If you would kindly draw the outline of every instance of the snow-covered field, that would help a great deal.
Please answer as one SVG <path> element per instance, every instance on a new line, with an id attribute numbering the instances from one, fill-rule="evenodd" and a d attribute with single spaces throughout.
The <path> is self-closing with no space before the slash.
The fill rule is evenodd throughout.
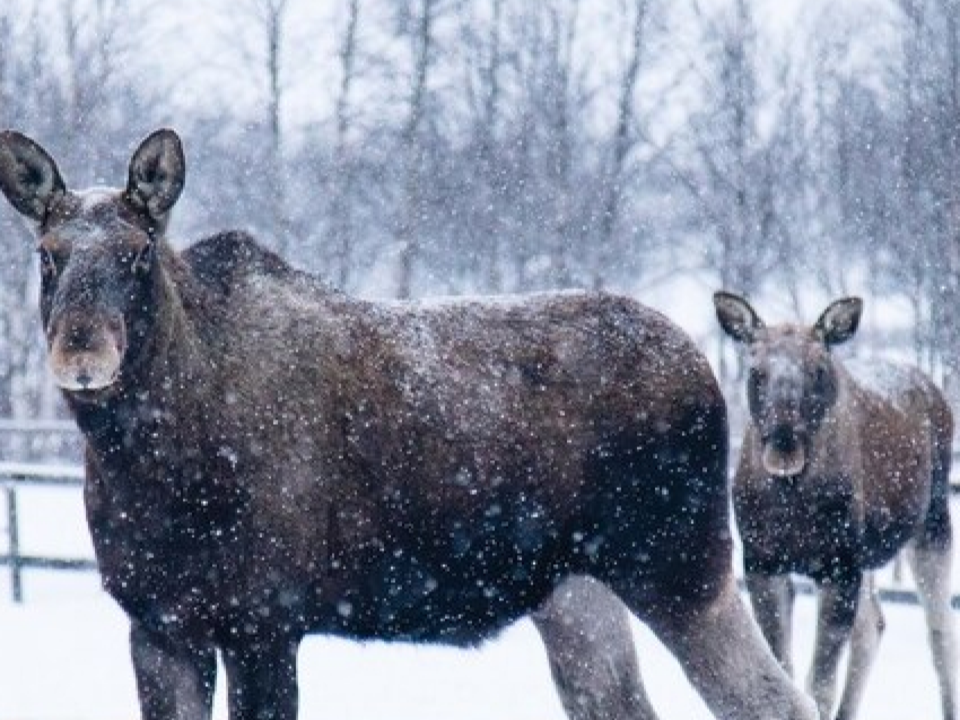
<path id="1" fill-rule="evenodd" d="M 300 655 L 301 719 L 412 720 L 560 720 L 565 716 L 553 691 L 543 650 L 532 624 L 523 621 L 476 651 L 407 645 L 361 644 L 316 637 L 304 642 Z M 133 679 L 127 655 L 125 616 L 101 590 L 94 573 L 26 572 L 24 605 L 10 603 L 7 579 L 0 574 L 0 720 L 131 720 L 138 717 Z M 861 714 L 863 720 L 920 720 L 939 717 L 939 702 L 919 607 L 887 604 L 887 629 Z M 79 494 L 75 489 L 33 489 L 21 494 L 24 551 L 83 556 L 91 552 L 83 523 Z M 711 717 L 685 680 L 676 663 L 639 622 L 633 626 L 649 693 L 664 720 L 698 720 Z M 805 670 L 811 652 L 815 604 L 810 597 L 799 598 L 796 622 L 798 662 Z M 218 691 L 216 717 L 226 717 L 222 684 Z"/>

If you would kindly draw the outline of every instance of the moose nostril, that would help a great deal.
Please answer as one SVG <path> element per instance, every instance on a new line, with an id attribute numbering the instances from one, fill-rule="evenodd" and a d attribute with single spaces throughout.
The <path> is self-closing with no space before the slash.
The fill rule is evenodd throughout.
<path id="1" fill-rule="evenodd" d="M 790 452 L 794 450 L 798 443 L 796 433 L 789 427 L 780 426 L 776 428 L 770 436 L 769 441 L 772 446 L 777 450 L 781 452 Z"/>

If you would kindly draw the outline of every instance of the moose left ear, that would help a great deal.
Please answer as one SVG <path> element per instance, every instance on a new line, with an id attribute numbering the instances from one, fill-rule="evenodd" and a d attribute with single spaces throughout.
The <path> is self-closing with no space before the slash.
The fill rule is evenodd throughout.
<path id="1" fill-rule="evenodd" d="M 185 172 L 185 160 L 180 137 L 171 129 L 160 129 L 148 136 L 133 154 L 129 168 L 128 184 L 124 195 L 128 202 L 138 210 L 146 214 L 162 232 L 168 213 L 178 199 L 184 186 Z"/>
<path id="2" fill-rule="evenodd" d="M 66 192 L 65 184 L 54 160 L 40 145 L 26 136 L 11 130 L 0 131 L 0 189 L 17 211 L 38 223 L 43 221 L 54 201 Z"/>
<path id="3" fill-rule="evenodd" d="M 826 345 L 830 346 L 840 344 L 850 339 L 855 333 L 858 327 L 862 312 L 863 301 L 857 297 L 851 297 L 838 300 L 830 304 L 822 314 L 814 326 L 814 330 Z"/>
<path id="4" fill-rule="evenodd" d="M 731 337 L 738 342 L 749 344 L 754 342 L 758 331 L 765 325 L 756 312 L 745 298 L 725 291 L 717 291 L 713 297 L 717 318 L 723 330 Z"/>

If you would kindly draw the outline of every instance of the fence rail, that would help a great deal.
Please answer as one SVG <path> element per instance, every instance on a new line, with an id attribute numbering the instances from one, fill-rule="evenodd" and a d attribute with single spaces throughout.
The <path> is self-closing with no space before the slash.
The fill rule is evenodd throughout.
<path id="1" fill-rule="evenodd" d="M 0 464 L 0 486 L 6 502 L 7 549 L 5 554 L 0 554 L 0 566 L 9 567 L 11 595 L 14 602 L 23 603 L 23 571 L 31 569 L 74 570 L 92 570 L 96 568 L 95 560 L 88 558 L 47 557 L 22 554 L 20 547 L 20 524 L 18 498 L 18 491 L 25 486 L 37 486 L 71 488 L 79 488 L 83 481 L 83 469 L 74 465 L 44 465 L 6 462 Z"/>
<path id="2" fill-rule="evenodd" d="M 11 595 L 14 602 L 23 603 L 23 574 L 25 570 L 36 569 L 83 571 L 96 570 L 96 562 L 91 558 L 63 557 L 48 557 L 23 554 L 20 550 L 20 525 L 17 492 L 29 486 L 54 487 L 77 489 L 82 487 L 84 475 L 82 467 L 76 465 L 0 462 L 0 489 L 5 497 L 7 513 L 7 552 L 0 555 L 0 567 L 9 567 Z M 917 594 L 913 589 L 902 587 L 880 587 L 878 591 L 883 602 L 916 605 L 920 604 Z M 813 583 L 804 579 L 796 579 L 795 585 L 798 592 L 805 594 L 814 592 Z M 960 611 L 960 595 L 953 595 L 952 606 Z M 960 493 L 960 486 L 955 475 L 952 489 L 954 494 Z"/>
<path id="3" fill-rule="evenodd" d="M 50 462 L 50 458 L 57 458 L 60 462 L 78 464 L 82 458 L 83 440 L 74 422 L 65 420 L 16 420 L 8 418 L 0 418 L 0 459 L 17 461 L 34 464 Z"/>

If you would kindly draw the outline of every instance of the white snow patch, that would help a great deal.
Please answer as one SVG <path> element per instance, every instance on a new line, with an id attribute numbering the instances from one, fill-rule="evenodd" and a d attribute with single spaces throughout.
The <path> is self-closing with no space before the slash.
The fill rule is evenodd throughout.
<path id="1" fill-rule="evenodd" d="M 525 620 L 476 651 L 402 644 L 358 643 L 319 637 L 308 638 L 301 647 L 299 670 L 302 718 L 334 717 L 349 720 L 391 717 L 400 720 L 495 720 L 566 720 L 554 691 L 537 631 Z M 122 612 L 97 588 L 94 575 L 43 577 L 32 575 L 28 604 L 18 607 L 0 601 L 0 677 L 5 678 L 0 699 L 0 717 L 21 720 L 126 720 L 137 716 L 135 687 L 127 649 L 127 625 Z M 939 717 L 939 701 L 920 608 L 886 605 L 887 626 L 874 671 L 868 683 L 862 716 L 877 720 Z M 664 716 L 689 720 L 707 720 L 712 717 L 684 677 L 677 663 L 643 625 L 632 623 L 646 685 L 653 703 Z M 798 672 L 805 673 L 811 657 L 815 604 L 811 597 L 801 597 L 796 610 Z M 222 672 L 213 716 L 218 720 L 227 718 Z"/>
<path id="2" fill-rule="evenodd" d="M 78 194 L 81 204 L 81 210 L 85 213 L 94 209 L 98 206 L 107 204 L 115 200 L 119 191 L 113 188 L 98 186 L 83 191 Z"/>
<path id="3" fill-rule="evenodd" d="M 525 620 L 475 651 L 401 644 L 357 643 L 315 636 L 306 639 L 300 651 L 301 718 L 333 717 L 350 720 L 390 717 L 399 720 L 495 720 L 564 720 L 537 631 Z M 0 578 L 0 719 L 23 720 L 126 720 L 138 716 L 134 681 L 127 648 L 127 624 L 123 613 L 101 589 L 96 574 L 30 571 L 24 575 L 25 605 L 12 604 L 3 572 Z M 926 642 L 926 631 L 920 607 L 885 604 L 887 625 L 860 715 L 875 720 L 939 717 L 939 695 Z M 21 504 L 25 552 L 41 551 L 77 555 L 89 553 L 80 496 L 76 489 L 51 488 L 24 492 Z M 652 701 L 663 716 L 685 720 L 706 720 L 711 717 L 675 661 L 643 625 L 632 623 L 645 682 Z M 815 629 L 815 603 L 810 596 L 799 597 L 796 618 L 796 667 L 801 678 L 809 666 Z M 218 720 L 227 718 L 222 673 L 213 716 Z M 890 585 L 889 570 L 881 572 L 883 585 Z"/>

